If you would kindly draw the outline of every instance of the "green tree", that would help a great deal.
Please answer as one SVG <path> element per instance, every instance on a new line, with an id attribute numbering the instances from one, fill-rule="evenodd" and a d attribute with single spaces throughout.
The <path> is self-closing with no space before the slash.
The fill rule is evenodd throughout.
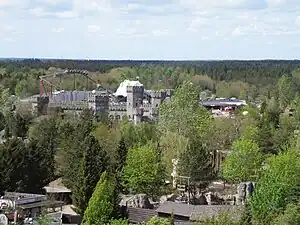
<path id="1" fill-rule="evenodd" d="M 293 105 L 293 106 L 295 110 L 293 114 L 293 116 L 295 119 L 295 124 L 297 129 L 300 129 L 300 95 L 298 92 L 298 96 L 297 94 L 294 100 Z"/>
<path id="2" fill-rule="evenodd" d="M 261 174 L 257 184 L 254 194 L 250 200 L 251 211 L 255 223 L 262 224 L 270 224 L 273 218 L 272 217 L 277 214 L 280 214 L 285 207 L 289 204 L 299 200 L 299 191 L 300 177 L 299 179 L 300 168 L 299 151 L 292 149 L 288 150 L 280 153 L 279 155 L 270 157 L 267 161 L 264 171 Z"/>
<path id="3" fill-rule="evenodd" d="M 16 138 L 14 138 L 6 141 L 1 148 L 1 164 L 0 162 L 1 170 L 1 178 L 2 183 L 1 188 L 8 191 L 22 191 L 22 188 L 24 176 L 27 172 L 26 170 L 26 165 L 24 161 L 26 154 L 26 147 L 24 143 L 20 140 Z"/>
<path id="4" fill-rule="evenodd" d="M 199 91 L 196 86 L 189 82 L 184 82 L 181 86 L 177 88 L 173 96 L 169 102 L 165 102 L 161 105 L 160 110 L 158 126 L 161 135 L 161 142 L 165 143 L 164 139 L 171 134 L 174 137 L 182 137 L 177 140 L 178 146 L 174 151 L 168 151 L 167 155 L 170 157 L 166 162 L 168 168 L 171 168 L 170 159 L 177 157 L 180 152 L 179 164 L 180 166 L 180 170 L 188 176 L 192 176 L 192 179 L 201 179 L 202 175 L 207 173 L 210 166 L 208 158 L 209 150 L 208 146 L 212 135 L 213 121 L 211 115 L 204 108 L 199 105 Z M 186 149 L 178 149 L 179 146 Z M 185 163 L 187 159 L 190 163 Z M 179 143 L 178 141 L 183 141 Z"/>
<path id="5" fill-rule="evenodd" d="M 156 126 L 155 124 L 143 123 L 135 125 L 131 123 L 125 121 L 121 124 L 121 128 L 120 128 L 122 136 L 123 139 L 126 144 L 127 148 L 131 148 L 137 146 L 141 146 L 145 145 L 149 142 L 153 142 L 157 141 L 158 137 L 157 136 L 157 131 Z"/>
<path id="6" fill-rule="evenodd" d="M 36 147 L 37 146 L 43 150 L 45 154 L 45 158 L 49 161 L 47 163 L 51 171 L 54 167 L 56 169 L 52 171 L 53 173 L 53 178 L 57 173 L 57 162 L 56 164 L 57 150 L 59 141 L 58 124 L 56 118 L 52 118 L 48 119 L 44 119 L 32 125 L 29 129 L 29 138 L 30 142 L 36 143 Z"/>
<path id="7" fill-rule="evenodd" d="M 114 126 L 110 126 L 106 124 L 98 124 L 93 132 L 92 132 L 95 137 L 101 144 L 102 147 L 107 153 L 110 157 L 111 164 L 116 166 L 117 168 L 119 165 L 119 146 L 122 141 L 121 142 L 122 137 L 119 127 Z"/>
<path id="8" fill-rule="evenodd" d="M 277 225 L 296 225 L 300 224 L 300 212 L 299 203 L 291 203 L 293 204 L 288 204 L 286 208 L 283 213 L 282 213 L 276 217 L 275 218 L 272 223 L 272 224 Z"/>
<path id="9" fill-rule="evenodd" d="M 25 138 L 27 135 L 29 122 L 30 118 L 28 117 L 22 116 L 18 113 L 14 113 L 12 116 L 12 119 L 11 124 L 12 122 L 11 132 L 12 136 Z"/>
<path id="10" fill-rule="evenodd" d="M 155 196 L 160 193 L 161 187 L 164 181 L 164 170 L 163 166 L 160 161 L 159 156 L 156 150 L 152 146 L 146 146 L 138 147 L 130 149 L 128 153 L 127 158 L 122 177 L 122 182 L 123 186 L 132 192 L 136 194 L 141 193 L 147 194 L 151 196 Z"/>
<path id="11" fill-rule="evenodd" d="M 248 139 L 243 138 L 238 140 L 233 143 L 231 151 L 227 157 L 224 164 L 223 163 L 222 174 L 226 180 L 238 183 L 238 182 L 253 181 L 257 180 L 258 173 L 261 169 L 264 157 L 260 151 L 259 147 L 255 141 Z"/>
<path id="12" fill-rule="evenodd" d="M 50 160 L 48 153 L 35 142 L 31 142 L 26 146 L 22 140 L 16 138 L 12 138 L 7 140 L 0 148 L 0 170 L 1 168 L 0 177 L 0 191 L 14 191 L 34 193 L 40 193 L 42 189 L 53 177 L 54 168 L 49 165 Z"/>
<path id="13" fill-rule="evenodd" d="M 41 216 L 38 216 L 36 220 L 37 224 L 38 225 L 47 225 L 51 224 L 51 220 L 49 216 L 43 215 L 39 215 Z"/>
<path id="14" fill-rule="evenodd" d="M 60 168 L 59 170 L 63 177 L 63 181 L 66 186 L 71 189 L 76 186 L 77 181 L 77 174 L 80 174 L 79 169 L 81 166 L 83 157 L 87 148 L 85 139 L 90 136 L 94 128 L 93 124 L 92 117 L 89 111 L 84 111 L 79 120 L 74 123 L 66 123 L 58 129 L 61 137 L 59 141 L 59 145 L 60 149 L 58 154 L 60 159 L 59 162 Z"/>
<path id="15" fill-rule="evenodd" d="M 262 152 L 266 154 L 277 154 L 280 150 L 276 148 L 275 143 L 276 143 L 274 139 L 276 129 L 279 127 L 280 119 L 280 108 L 275 98 L 273 98 L 269 100 L 269 101 L 265 108 L 266 109 L 262 112 L 262 116 L 260 120 L 258 125 L 259 129 L 259 133 L 258 137 L 257 142 Z"/>
<path id="16" fill-rule="evenodd" d="M 200 224 L 207 225 L 246 225 L 247 223 L 243 221 L 235 220 L 237 219 L 232 218 L 232 216 L 227 214 L 228 213 L 220 213 L 217 217 L 209 219 L 207 219 L 202 223 Z"/>
<path id="17" fill-rule="evenodd" d="M 172 159 L 179 159 L 184 152 L 188 147 L 189 143 L 189 139 L 177 133 L 172 132 L 168 132 L 162 136 L 160 140 L 159 145 L 162 150 L 162 159 L 164 164 L 166 168 L 167 175 L 170 176 L 173 170 L 173 166 Z"/>
<path id="18" fill-rule="evenodd" d="M 154 217 L 150 219 L 151 220 L 146 223 L 143 224 L 147 225 L 171 225 L 168 219 L 158 218 L 159 217 Z"/>
<path id="19" fill-rule="evenodd" d="M 283 109 L 283 110 L 290 104 L 294 97 L 293 83 L 291 77 L 286 75 L 284 75 L 278 80 L 277 84 L 277 88 L 278 92 L 279 102 L 281 109 Z"/>
<path id="20" fill-rule="evenodd" d="M 128 149 L 125 142 L 124 138 L 122 137 L 120 141 L 119 142 L 117 149 L 116 164 L 117 167 L 116 167 L 118 171 L 121 171 L 123 168 L 126 162 L 127 155 L 128 151 Z"/>
<path id="21" fill-rule="evenodd" d="M 55 178 L 55 166 L 53 162 L 55 157 L 54 154 L 50 154 L 45 150 L 44 146 L 40 144 L 37 140 L 32 140 L 25 146 L 27 147 L 23 150 L 27 152 L 26 153 L 23 164 L 24 172 L 22 185 L 22 189 L 24 192 L 35 193 L 42 193 L 42 188 Z"/>
<path id="22" fill-rule="evenodd" d="M 93 193 L 95 187 L 100 178 L 100 174 L 107 169 L 107 164 L 108 158 L 105 151 L 101 148 L 97 140 L 90 134 L 85 140 L 83 144 L 84 149 L 83 150 L 83 156 L 79 165 L 79 168 L 77 168 L 78 173 L 75 179 L 75 184 L 73 188 L 73 202 L 77 209 L 79 213 L 83 214 L 88 204 L 88 202 Z"/>
<path id="23" fill-rule="evenodd" d="M 107 225 L 129 225 L 128 221 L 123 219 L 121 219 L 115 220 L 117 219 L 110 221 L 110 223 L 105 224 Z"/>
<path id="24" fill-rule="evenodd" d="M 287 145 L 288 147 L 292 141 L 294 137 L 294 132 L 297 128 L 296 122 L 294 117 L 286 115 L 281 115 L 279 121 L 279 127 L 275 130 L 274 135 L 274 139 L 273 137 L 274 143 L 274 148 L 279 150 L 280 151 L 285 150 Z"/>
<path id="25" fill-rule="evenodd" d="M 160 109 L 159 120 L 158 124 L 161 134 L 164 134 L 168 132 L 175 132 L 183 136 L 192 138 L 199 134 L 199 131 L 204 131 L 210 121 L 210 116 L 204 108 L 199 105 L 199 91 L 196 86 L 189 82 L 185 82 L 178 88 L 177 88 L 170 102 L 165 102 L 161 105 Z"/>
<path id="26" fill-rule="evenodd" d="M 103 172 L 99 180 L 92 196 L 89 201 L 88 206 L 84 214 L 84 224 L 89 225 L 101 224 L 105 224 L 109 222 L 113 216 L 115 211 L 115 195 L 116 181 L 114 176 L 106 172 Z"/>
<path id="27" fill-rule="evenodd" d="M 26 80 L 20 80 L 17 84 L 15 88 L 15 92 L 16 96 L 19 96 L 17 97 L 21 98 L 25 97 L 28 93 L 27 94 L 28 84 Z"/>

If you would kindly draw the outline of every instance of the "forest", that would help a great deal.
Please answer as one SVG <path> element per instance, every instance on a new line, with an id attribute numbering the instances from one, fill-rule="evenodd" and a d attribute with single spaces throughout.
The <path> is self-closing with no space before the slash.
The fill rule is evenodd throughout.
<path id="1" fill-rule="evenodd" d="M 179 173 L 190 177 L 192 185 L 202 181 L 222 180 L 234 185 L 243 182 L 252 181 L 256 183 L 254 192 L 247 203 L 241 221 L 232 220 L 225 214 L 202 223 L 208 225 L 271 225 L 300 224 L 300 149 L 299 142 L 300 110 L 300 61 L 228 61 L 186 62 L 88 61 L 56 60 L 26 60 L 22 61 L 0 61 L 0 85 L 1 128 L 4 132 L 5 141 L 0 146 L 0 192 L 9 191 L 40 193 L 49 182 L 61 177 L 65 186 L 72 190 L 72 200 L 77 212 L 83 215 L 83 225 L 128 225 L 127 219 L 121 217 L 117 208 L 120 194 L 146 194 L 155 200 L 173 191 L 165 182 L 171 179 L 172 159 L 179 159 Z M 64 117 L 60 115 L 36 118 L 25 110 L 12 110 L 13 101 L 11 95 L 19 99 L 38 93 L 38 84 L 39 76 L 54 68 L 73 68 L 86 69 L 107 88 L 115 89 L 122 80 L 138 78 L 148 89 L 163 88 L 174 88 L 175 92 L 170 102 L 163 103 L 159 109 L 159 118 L 157 124 L 143 123 L 135 125 L 127 121 L 111 121 L 87 110 L 82 113 L 78 119 Z M 220 97 L 237 97 L 247 100 L 248 105 L 237 111 L 235 118 L 213 118 L 210 112 L 199 104 L 199 95 L 204 92 Z M 217 150 L 230 151 L 220 170 L 216 174 L 211 161 L 210 153 Z M 174 225 L 172 218 L 165 219 L 154 218 L 146 225 Z M 66 78 L 61 85 L 62 89 L 72 89 L 72 82 Z M 84 88 L 84 84 L 78 79 L 78 87 Z"/>

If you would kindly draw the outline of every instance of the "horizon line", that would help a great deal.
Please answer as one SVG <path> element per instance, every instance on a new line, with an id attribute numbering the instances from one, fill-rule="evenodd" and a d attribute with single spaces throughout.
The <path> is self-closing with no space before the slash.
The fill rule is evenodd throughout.
<path id="1" fill-rule="evenodd" d="M 0 57 L 0 61 L 3 60 L 26 60 L 30 59 L 37 60 L 58 60 L 56 61 L 63 60 L 84 61 L 145 61 L 145 62 L 149 61 L 176 62 L 190 62 L 205 61 L 209 62 L 218 61 L 300 61 L 300 59 L 294 58 L 296 59 L 278 58 L 267 58 L 247 59 L 239 59 L 235 58 L 229 59 L 107 59 L 87 58 L 64 58 L 44 57 Z"/>

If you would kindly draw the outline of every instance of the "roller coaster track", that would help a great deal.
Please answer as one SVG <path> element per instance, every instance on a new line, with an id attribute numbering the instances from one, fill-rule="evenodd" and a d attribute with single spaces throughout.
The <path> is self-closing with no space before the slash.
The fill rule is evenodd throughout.
<path id="1" fill-rule="evenodd" d="M 52 78 L 59 77 L 60 81 L 61 84 L 62 80 L 63 75 L 64 76 L 73 75 L 73 80 L 74 84 L 73 89 L 76 90 L 76 75 L 81 75 L 85 77 L 86 79 L 86 88 L 88 88 L 88 82 L 89 80 L 96 84 L 98 85 L 96 86 L 101 86 L 99 82 L 97 82 L 89 76 L 89 74 L 87 71 L 83 70 L 68 69 L 61 73 L 58 72 L 45 75 L 39 77 L 40 81 L 40 96 L 47 96 L 52 97 L 53 92 L 56 88 L 57 90 L 57 85 L 55 85 L 47 79 L 50 78 Z"/>

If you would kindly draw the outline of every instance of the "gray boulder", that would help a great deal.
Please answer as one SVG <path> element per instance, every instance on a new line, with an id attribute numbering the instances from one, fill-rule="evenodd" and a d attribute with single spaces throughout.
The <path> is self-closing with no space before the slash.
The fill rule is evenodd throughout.
<path id="1" fill-rule="evenodd" d="M 138 194 L 130 197 L 125 200 L 127 202 L 124 204 L 123 202 L 123 205 L 126 205 L 127 207 L 140 208 L 149 209 L 153 209 L 153 205 L 150 203 L 149 199 L 146 194 Z"/>

